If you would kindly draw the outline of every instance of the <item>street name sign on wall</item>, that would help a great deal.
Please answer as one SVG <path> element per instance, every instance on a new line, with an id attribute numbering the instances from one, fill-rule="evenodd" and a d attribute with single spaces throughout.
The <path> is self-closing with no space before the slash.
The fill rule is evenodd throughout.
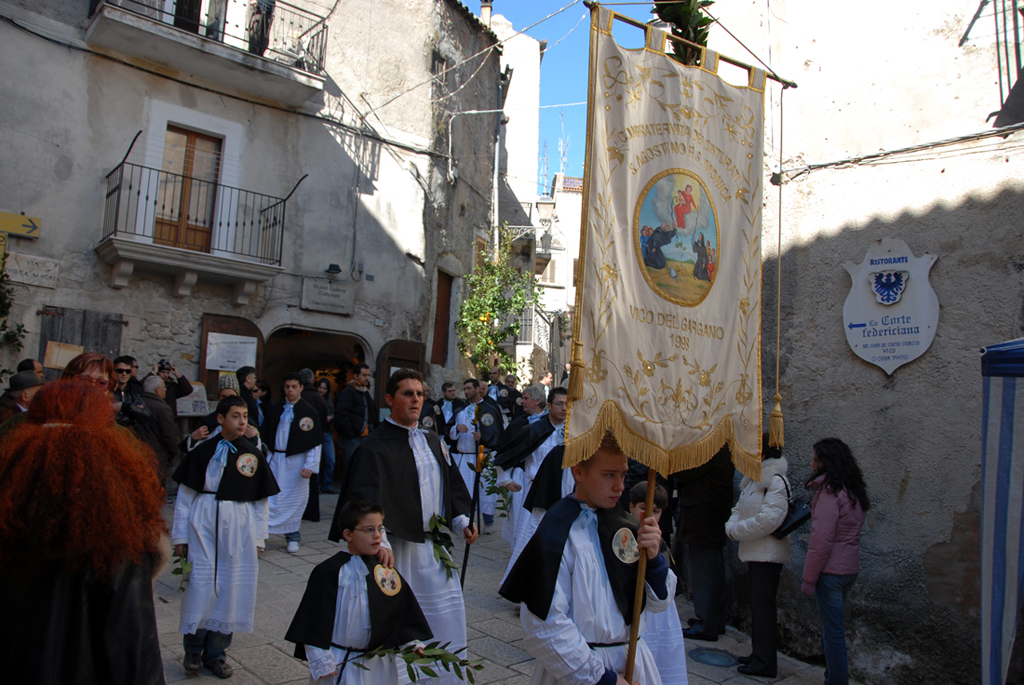
<path id="1" fill-rule="evenodd" d="M 939 313 L 939 303 L 929 281 L 929 273 L 938 256 L 927 254 L 916 258 L 904 241 L 894 238 L 885 238 L 872 244 L 860 265 L 849 262 L 844 264 L 852 279 L 851 289 L 844 306 L 844 328 L 850 348 L 861 358 L 880 367 L 890 375 L 900 366 L 920 357 L 930 346 L 935 336 Z"/>
<path id="2" fill-rule="evenodd" d="M 21 237 L 36 238 L 40 237 L 41 225 L 41 219 L 36 217 L 29 217 L 24 215 L 8 212 L 0 211 L 0 231 L 4 232 L 11 235 L 17 235 Z"/>
<path id="3" fill-rule="evenodd" d="M 302 284 L 302 295 L 300 305 L 302 309 L 345 315 L 351 315 L 353 310 L 353 303 L 350 288 L 338 282 L 324 278 L 314 278 L 304 277 Z"/>
<path id="4" fill-rule="evenodd" d="M 52 259 L 19 253 L 9 253 L 5 267 L 11 281 L 27 285 L 39 286 L 52 289 L 57 288 L 60 262 Z"/>

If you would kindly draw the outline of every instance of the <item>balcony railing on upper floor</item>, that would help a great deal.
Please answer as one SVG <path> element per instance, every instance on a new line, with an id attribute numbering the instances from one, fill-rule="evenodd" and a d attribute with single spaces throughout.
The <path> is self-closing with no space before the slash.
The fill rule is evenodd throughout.
<path id="1" fill-rule="evenodd" d="M 312 74 L 323 75 L 328 29 L 326 18 L 279 0 L 101 0 L 106 3 L 198 35 Z M 102 3 L 94 0 L 96 8 Z"/>
<path id="2" fill-rule="evenodd" d="M 113 236 L 126 237 L 168 247 L 173 247 L 276 266 L 281 264 L 286 199 L 227 186 L 218 183 L 123 162 L 107 175 L 103 239 Z"/>
<path id="3" fill-rule="evenodd" d="M 551 349 L 552 320 L 539 308 L 534 306 L 525 310 L 519 318 L 520 327 L 517 339 L 518 344 L 534 345 L 542 350 L 546 354 L 550 353 Z"/>

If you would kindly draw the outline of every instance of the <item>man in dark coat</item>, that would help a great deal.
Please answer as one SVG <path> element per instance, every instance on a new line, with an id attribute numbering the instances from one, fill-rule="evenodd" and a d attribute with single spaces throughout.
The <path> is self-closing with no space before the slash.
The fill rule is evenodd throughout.
<path id="1" fill-rule="evenodd" d="M 364 438 L 379 425 L 379 414 L 377 406 L 369 390 L 372 373 L 369 367 L 366 363 L 359 363 L 353 368 L 353 380 L 339 393 L 334 412 L 334 423 L 342 452 L 342 462 L 346 471 L 352 455 Z"/>
<path id="2" fill-rule="evenodd" d="M 164 382 L 158 377 L 150 376 L 142 383 L 143 393 L 140 399 L 150 412 L 152 418 L 140 431 L 140 436 L 153 450 L 157 457 L 161 483 L 166 484 L 168 471 L 180 456 L 179 445 L 181 438 L 173 413 L 165 401 L 166 389 Z"/>
<path id="3" fill-rule="evenodd" d="M 162 359 L 153 368 L 152 374 L 146 375 L 156 375 L 163 380 L 167 389 L 165 401 L 170 407 L 177 419 L 177 399 L 192 394 L 194 389 L 188 379 L 179 374 L 176 368 L 166 360 Z"/>
<path id="4" fill-rule="evenodd" d="M 238 381 L 239 389 L 239 395 L 246 402 L 248 413 L 248 421 L 250 425 L 259 427 L 260 423 L 260 413 L 257 399 L 253 394 L 253 390 L 255 390 L 257 381 L 255 368 L 251 366 L 243 366 L 236 371 L 236 377 Z"/>
<path id="5" fill-rule="evenodd" d="M 5 422 L 13 416 L 27 411 L 34 395 L 44 384 L 33 371 L 22 371 L 11 376 L 8 389 L 0 398 L 0 423 Z"/>
<path id="6" fill-rule="evenodd" d="M 725 633 L 726 607 L 726 585 L 724 552 L 728 539 L 725 533 L 725 524 L 730 517 L 733 501 L 733 488 L 734 470 L 730 451 L 726 445 L 705 465 L 675 473 L 679 494 L 680 519 L 677 539 L 686 546 L 690 566 L 696 619 L 684 633 L 687 638 L 716 642 L 719 635 Z"/>

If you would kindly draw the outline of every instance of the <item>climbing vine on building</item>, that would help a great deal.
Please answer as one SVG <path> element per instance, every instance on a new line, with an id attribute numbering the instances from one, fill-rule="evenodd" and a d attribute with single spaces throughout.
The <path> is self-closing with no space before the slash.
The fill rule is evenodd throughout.
<path id="1" fill-rule="evenodd" d="M 23 343 L 25 335 L 24 326 L 19 323 L 12 326 L 8 320 L 14 304 L 14 290 L 10 283 L 10 279 L 5 268 L 9 253 L 4 250 L 2 259 L 0 259 L 0 348 L 3 358 L 13 358 L 23 349 Z M 15 371 L 7 368 L 0 368 L 0 382 L 4 382 Z"/>

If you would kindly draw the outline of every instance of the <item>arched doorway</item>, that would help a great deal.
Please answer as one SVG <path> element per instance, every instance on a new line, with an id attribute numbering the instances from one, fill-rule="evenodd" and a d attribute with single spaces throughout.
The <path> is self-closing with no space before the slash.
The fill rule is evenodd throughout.
<path id="1" fill-rule="evenodd" d="M 276 401 L 282 397 L 283 377 L 288 372 L 308 368 L 312 370 L 317 378 L 327 376 L 332 382 L 332 396 L 337 398 L 337 393 L 351 377 L 351 369 L 355 364 L 366 361 L 368 347 L 356 337 L 340 333 L 329 333 L 286 327 L 274 331 L 266 340 L 264 347 L 262 378 L 270 382 L 272 399 Z"/>

